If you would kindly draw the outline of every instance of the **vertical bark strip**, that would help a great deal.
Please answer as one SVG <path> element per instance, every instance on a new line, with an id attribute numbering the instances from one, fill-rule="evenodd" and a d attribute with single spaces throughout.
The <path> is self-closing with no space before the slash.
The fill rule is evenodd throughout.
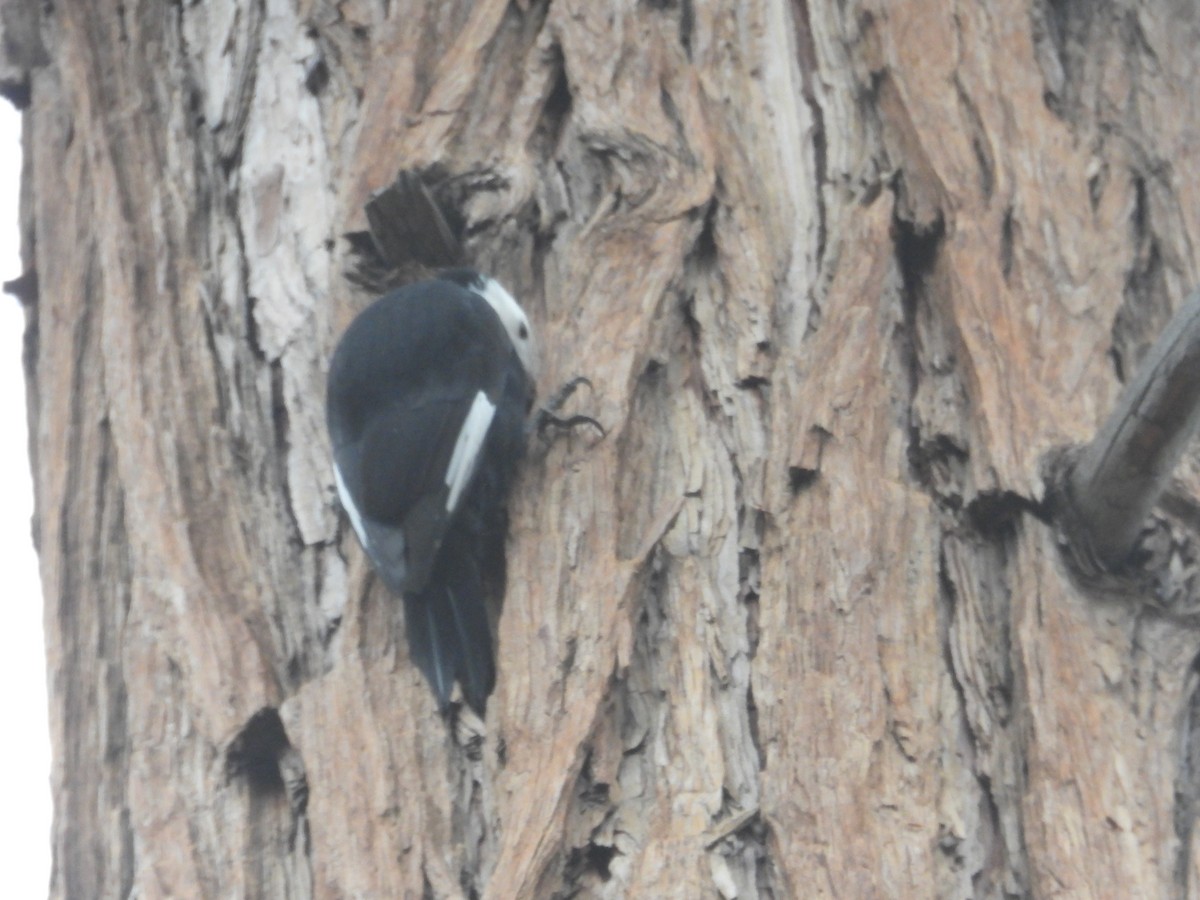
<path id="1" fill-rule="evenodd" d="M 28 90 L 23 253 L 38 294 L 30 305 L 30 414 L 49 652 L 56 805 L 52 896 L 479 897 L 1092 896 L 1182 896 L 1195 891 L 1195 623 L 1090 594 L 1063 569 L 1042 511 L 1041 456 L 1090 436 L 1172 310 L 1200 279 L 1199 7 L 1190 1 L 1081 3 L 1017 0 L 946 3 L 641 0 L 277 0 L 5 2 L 0 90 Z M 597 386 L 583 404 L 609 431 L 533 446 L 513 498 L 497 687 L 485 721 L 442 722 L 406 653 L 398 605 L 374 580 L 335 506 L 322 406 L 325 361 L 338 333 L 371 297 L 350 278 L 364 202 L 402 169 L 429 173 L 461 219 L 465 256 L 509 286 L 531 314 L 543 346 L 543 394 L 576 374 Z M 1200 495 L 1200 465 L 1188 455 L 1177 491 Z M 1174 553 L 1196 558 L 1185 516 Z"/>

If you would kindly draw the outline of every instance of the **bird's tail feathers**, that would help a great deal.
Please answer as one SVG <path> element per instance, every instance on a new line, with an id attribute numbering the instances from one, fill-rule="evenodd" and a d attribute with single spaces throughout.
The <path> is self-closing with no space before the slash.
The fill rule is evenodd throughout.
<path id="1" fill-rule="evenodd" d="M 473 559 L 455 554 L 457 566 L 444 565 L 440 560 L 425 588 L 419 592 L 404 595 L 408 641 L 411 657 L 428 679 L 444 712 L 448 704 L 455 679 L 461 683 L 466 702 L 479 714 L 483 716 L 487 698 L 494 686 L 495 672 L 491 632 L 479 574 Z"/>

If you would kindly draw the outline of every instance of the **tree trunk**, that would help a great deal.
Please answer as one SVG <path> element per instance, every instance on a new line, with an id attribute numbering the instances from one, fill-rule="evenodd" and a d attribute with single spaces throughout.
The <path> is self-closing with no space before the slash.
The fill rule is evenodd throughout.
<path id="1" fill-rule="evenodd" d="M 5 73 L 17 68 L 28 84 L 23 254 L 31 276 L 27 365 L 52 704 L 55 897 L 809 897 L 1194 896 L 1200 894 L 1200 630 L 1132 585 L 1104 591 L 1071 576 L 1044 508 L 1046 454 L 1089 438 L 1200 268 L 1200 7 L 1191 0 L 699 3 L 692 0 L 212 0 L 188 3 L 5 0 Z M 406 652 L 399 604 L 375 582 L 337 507 L 323 422 L 323 373 L 336 336 L 371 297 L 347 277 L 365 200 L 404 169 L 437 173 L 455 193 L 469 257 L 523 300 L 542 342 L 542 396 L 575 374 L 596 385 L 576 401 L 609 430 L 533 444 L 512 499 L 506 603 L 497 628 L 499 679 L 483 725 L 464 714 L 446 725 Z M 1195 514 L 1176 519 L 1172 566 L 1193 574 Z M 1198 508 L 1200 463 L 1190 456 L 1173 489 L 1178 509 Z"/>

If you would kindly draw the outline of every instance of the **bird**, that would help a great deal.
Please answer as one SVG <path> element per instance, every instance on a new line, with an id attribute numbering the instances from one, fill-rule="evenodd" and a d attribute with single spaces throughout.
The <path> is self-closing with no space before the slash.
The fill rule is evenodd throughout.
<path id="1" fill-rule="evenodd" d="M 492 593 L 497 562 L 502 573 L 508 495 L 525 448 L 527 418 L 534 402 L 538 357 L 529 319 L 513 296 L 496 280 L 471 268 L 459 268 L 388 292 L 365 308 L 344 332 L 331 356 L 326 387 L 326 420 L 333 452 L 335 482 L 340 501 L 375 572 L 391 592 L 402 596 L 409 655 L 427 679 L 444 714 L 449 708 L 455 680 L 467 704 L 482 717 L 495 682 L 496 669 L 486 599 Z"/>

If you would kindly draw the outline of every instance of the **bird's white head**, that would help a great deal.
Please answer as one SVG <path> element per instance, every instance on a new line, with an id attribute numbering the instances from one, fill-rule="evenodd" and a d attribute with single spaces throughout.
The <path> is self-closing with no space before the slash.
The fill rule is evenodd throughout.
<path id="1" fill-rule="evenodd" d="M 511 341 L 523 366 L 531 378 L 536 378 L 539 363 L 536 344 L 528 318 L 513 296 L 496 280 L 487 276 L 480 275 L 475 289 L 489 304 L 497 314 Z"/>

